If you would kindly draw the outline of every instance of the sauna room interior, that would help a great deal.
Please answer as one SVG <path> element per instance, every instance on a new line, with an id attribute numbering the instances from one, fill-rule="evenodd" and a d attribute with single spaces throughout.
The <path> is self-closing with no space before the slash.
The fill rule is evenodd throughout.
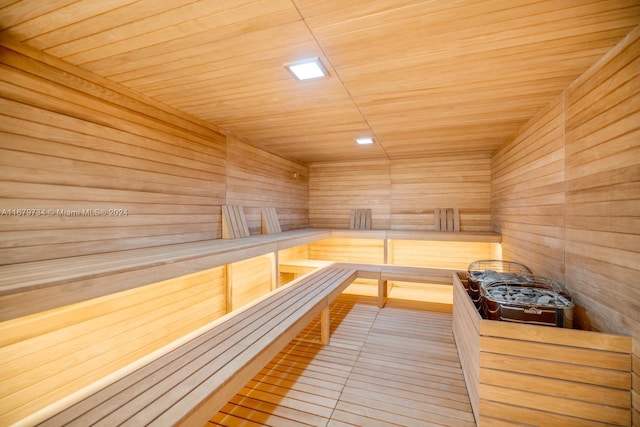
<path id="1" fill-rule="evenodd" d="M 0 426 L 65 425 L 316 426 L 640 426 L 640 3 L 636 0 L 387 0 L 383 1 L 299 0 L 1 0 L 0 11 Z M 573 301 L 572 328 L 483 319 L 466 289 L 469 264 L 479 260 L 515 261 L 564 286 Z M 318 61 L 310 79 L 296 78 L 294 69 L 308 67 L 308 60 Z"/>

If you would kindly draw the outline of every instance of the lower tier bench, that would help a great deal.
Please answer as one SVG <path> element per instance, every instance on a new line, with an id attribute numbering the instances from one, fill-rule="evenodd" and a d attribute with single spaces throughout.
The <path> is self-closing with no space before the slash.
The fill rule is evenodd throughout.
<path id="1" fill-rule="evenodd" d="M 44 426 L 111 426 L 115 425 L 136 426 L 202 425 L 225 404 L 316 316 L 321 315 L 321 341 L 326 344 L 329 338 L 329 305 L 358 275 L 354 268 L 337 264 L 325 267 L 278 289 L 249 305 L 214 322 L 211 329 L 107 386 L 41 423 Z"/>

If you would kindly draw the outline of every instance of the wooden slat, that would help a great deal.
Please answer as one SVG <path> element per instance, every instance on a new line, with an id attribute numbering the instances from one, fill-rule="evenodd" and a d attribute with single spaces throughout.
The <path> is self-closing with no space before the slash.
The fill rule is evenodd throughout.
<path id="1" fill-rule="evenodd" d="M 249 228 L 251 234 L 259 234 L 261 227 L 261 207 L 271 207 L 277 211 L 277 222 L 284 231 L 308 227 L 308 210 L 307 206 L 308 190 L 308 168 L 297 163 L 263 151 L 243 141 L 235 135 L 228 135 L 226 148 L 227 152 L 226 171 L 226 192 L 227 204 L 243 206 L 246 214 Z"/>
<path id="2" fill-rule="evenodd" d="M 77 391 L 212 321 L 225 314 L 222 269 L 218 268 L 63 307 L 46 312 L 2 322 L 2 380 L 5 386 L 0 394 L 2 424 L 11 424 Z"/>
<path id="3" fill-rule="evenodd" d="M 306 0 L 294 4 L 283 0 L 254 2 L 239 0 L 226 4 L 186 0 L 161 5 L 148 1 L 115 0 L 98 4 L 57 0 L 46 5 L 27 6 L 24 2 L 7 0 L 0 8 L 2 34 L 68 61 L 96 74 L 95 79 L 110 78 L 149 98 L 164 113 L 174 107 L 260 143 L 270 151 L 301 162 L 338 161 L 347 158 L 383 160 L 424 158 L 441 154 L 481 153 L 485 158 L 516 133 L 527 120 L 640 23 L 637 2 L 630 0 L 613 2 L 569 1 L 559 6 L 552 1 L 516 1 L 506 6 L 499 1 L 437 3 L 397 0 L 378 5 L 355 3 L 349 6 Z M 305 86 L 305 96 L 312 101 L 301 107 L 296 98 L 279 96 L 299 90 L 299 82 L 289 79 L 285 69 L 270 65 L 296 59 L 300 52 L 323 53 L 331 77 Z M 343 143 L 374 129 L 377 143 L 367 147 Z M 257 69 L 269 70 L 256 79 Z M 263 50 L 255 46 L 269 42 Z M 486 227 L 487 217 L 479 219 Z"/>
<path id="4" fill-rule="evenodd" d="M 222 239 L 233 239 L 249 237 L 250 235 L 243 207 L 241 206 L 232 206 L 226 205 L 222 207 L 223 226 L 222 229 Z"/>
<path id="5" fill-rule="evenodd" d="M 309 313 L 316 315 L 321 311 L 315 309 L 326 296 L 327 290 L 353 279 L 353 271 L 329 268 L 294 287 L 289 286 L 251 306 L 214 329 L 135 372 L 79 404 L 88 409 L 98 404 L 92 412 L 109 423 L 130 418 L 136 422 L 174 423 L 189 415 L 185 422 L 190 422 L 201 415 L 190 413 L 193 406 L 200 406 L 199 411 L 217 411 L 233 393 L 228 391 L 240 388 L 245 381 L 261 369 L 257 362 L 260 358 L 268 356 L 265 363 L 291 339 L 291 331 L 295 334 L 303 328 Z M 72 421 L 80 426 L 84 423 L 83 419 L 89 416 L 84 409 L 73 408 L 48 421 L 55 423 Z M 182 390 L 188 398 L 172 406 L 162 402 L 170 396 L 160 397 L 167 388 Z M 98 406 L 116 393 L 127 403 L 115 412 L 108 405 Z M 202 406 L 198 403 L 208 399 L 214 389 L 219 392 L 212 395 L 212 400 Z M 152 374 L 147 381 L 150 389 L 138 380 Z M 200 372 L 194 383 L 190 376 L 190 372 Z M 230 376 L 236 373 L 231 383 L 224 379 L 226 375 Z M 234 355 L 232 343 L 239 345 Z M 303 323 L 300 327 L 295 326 L 299 321 Z M 227 357 L 225 348 L 231 351 Z M 138 396 L 136 389 L 144 393 Z M 253 365 L 249 362 L 256 357 Z"/>
<path id="6" fill-rule="evenodd" d="M 282 231 L 275 208 L 262 207 L 262 234 L 270 234 L 283 232 Z"/>
<path id="7" fill-rule="evenodd" d="M 473 409 L 481 423 L 510 423 L 526 425 L 539 422 L 538 417 L 543 413 L 549 413 L 550 419 L 569 424 L 592 425 L 599 423 L 611 423 L 615 425 L 629 425 L 632 403 L 629 391 L 631 387 L 630 367 L 631 339 L 627 337 L 593 332 L 491 321 L 482 319 L 462 285 L 463 276 L 456 274 L 454 278 L 454 332 Z"/>
<path id="8" fill-rule="evenodd" d="M 350 215 L 350 224 L 349 228 L 359 230 L 366 230 L 371 229 L 371 209 L 352 209 Z"/>
<path id="9" fill-rule="evenodd" d="M 450 333 L 451 316 L 416 310 L 403 306 L 380 309 L 375 306 L 375 299 L 368 300 L 355 296 L 342 296 L 331 307 L 332 331 L 331 343 L 324 347 L 304 341 L 294 341 L 281 353 L 210 421 L 211 425 L 227 426 L 242 423 L 256 424 L 299 425 L 305 423 L 316 425 L 376 425 L 432 423 L 454 426 L 475 425 L 467 399 L 460 368 L 441 370 L 445 359 L 457 360 Z M 307 337 L 317 335 L 318 318 L 300 336 Z M 380 345 L 394 334 L 403 336 L 391 347 Z"/>

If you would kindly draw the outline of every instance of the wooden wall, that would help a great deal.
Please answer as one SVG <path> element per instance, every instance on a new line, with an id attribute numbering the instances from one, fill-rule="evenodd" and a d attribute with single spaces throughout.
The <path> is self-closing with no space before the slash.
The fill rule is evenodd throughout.
<path id="1" fill-rule="evenodd" d="M 499 150 L 492 159 L 492 184 L 493 222 L 495 230 L 502 233 L 504 258 L 522 261 L 539 273 L 548 275 L 564 282 L 572 293 L 580 307 L 576 321 L 579 326 L 614 333 L 631 335 L 634 339 L 634 423 L 640 426 L 640 320 L 640 287 L 637 282 L 640 272 L 640 83 L 640 26 L 575 82 L 541 114 L 524 127 L 516 139 Z"/>
<path id="2" fill-rule="evenodd" d="M 261 207 L 275 207 L 280 224 L 283 231 L 308 227 L 308 168 L 292 161 L 287 160 L 254 147 L 244 142 L 239 138 L 233 135 L 227 136 L 226 204 L 243 206 L 251 235 L 261 233 Z"/>
<path id="3" fill-rule="evenodd" d="M 245 206 L 252 234 L 260 234 L 260 207 L 275 207 L 283 230 L 308 227 L 308 171 L 306 167 L 255 148 L 232 136 L 228 138 L 213 126 L 136 94 L 118 85 L 6 38 L 0 38 L 0 212 L 4 212 L 0 222 L 0 263 L 7 264 L 221 238 L 221 204 L 237 204 Z"/>
<path id="4" fill-rule="evenodd" d="M 372 208 L 372 229 L 418 230 L 433 230 L 433 212 L 435 208 L 460 207 L 462 231 L 490 231 L 490 158 L 470 154 L 468 156 L 432 157 L 420 159 L 385 161 L 367 161 L 312 163 L 309 167 L 309 221 L 311 227 L 348 228 L 350 209 Z"/>
<path id="5" fill-rule="evenodd" d="M 223 134 L 180 113 L 152 104 L 132 93 L 48 56 L 4 39 L 0 52 L 0 202 L 2 209 L 41 209 L 36 215 L 27 217 L 9 213 L 0 220 L 0 263 L 13 263 L 209 239 L 220 237 L 220 208 L 225 196 L 225 138 Z"/>
<path id="6" fill-rule="evenodd" d="M 227 279 L 229 284 L 228 291 L 228 311 L 235 310 L 249 303 L 275 289 L 277 285 L 275 274 L 275 254 L 267 254 L 260 256 L 244 260 L 227 265 Z"/>
<path id="7" fill-rule="evenodd" d="M 349 228 L 350 213 L 352 209 L 367 208 L 372 208 L 372 229 L 390 229 L 390 202 L 391 194 L 390 163 L 386 161 L 352 161 L 348 162 L 314 163 L 309 166 L 309 227 L 326 228 Z"/>
<path id="8" fill-rule="evenodd" d="M 495 231 L 502 234 L 502 259 L 517 260 L 526 257 L 527 263 L 539 274 L 553 276 L 560 280 L 564 281 L 564 194 L 563 97 L 559 96 L 546 108 L 526 125 L 515 140 L 498 151 L 493 158 L 491 186 L 492 218 Z"/>
<path id="9" fill-rule="evenodd" d="M 220 267 L 189 275 L 0 323 L 0 425 L 9 425 L 75 392 L 210 322 L 226 313 L 225 268 Z"/>

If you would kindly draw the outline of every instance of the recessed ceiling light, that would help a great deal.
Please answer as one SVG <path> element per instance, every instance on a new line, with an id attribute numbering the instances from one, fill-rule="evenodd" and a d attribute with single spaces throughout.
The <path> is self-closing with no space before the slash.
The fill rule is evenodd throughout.
<path id="1" fill-rule="evenodd" d="M 355 140 L 357 144 L 362 145 L 366 145 L 373 144 L 373 138 L 369 137 L 360 137 L 362 138 L 358 138 Z"/>
<path id="2" fill-rule="evenodd" d="M 283 64 L 298 80 L 308 80 L 327 76 L 328 72 L 318 57 L 287 64 Z"/>

